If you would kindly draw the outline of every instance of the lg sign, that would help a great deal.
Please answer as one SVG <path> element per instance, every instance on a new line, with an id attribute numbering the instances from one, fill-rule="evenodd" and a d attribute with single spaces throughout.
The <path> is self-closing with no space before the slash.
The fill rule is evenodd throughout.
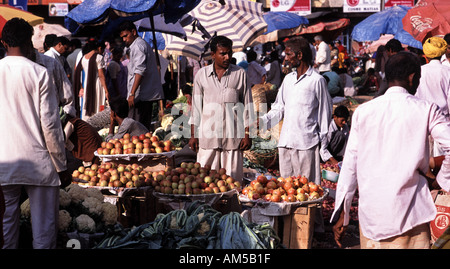
<path id="1" fill-rule="evenodd" d="M 359 4 L 359 0 L 347 0 L 347 4 L 352 7 L 357 6 Z"/>
<path id="2" fill-rule="evenodd" d="M 272 6 L 274 7 L 278 7 L 280 4 L 281 3 L 277 0 L 273 0 L 272 2 Z"/>

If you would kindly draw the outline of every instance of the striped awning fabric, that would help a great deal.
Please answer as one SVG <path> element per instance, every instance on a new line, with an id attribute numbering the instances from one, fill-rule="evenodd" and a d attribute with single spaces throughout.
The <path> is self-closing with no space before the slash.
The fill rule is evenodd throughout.
<path id="1" fill-rule="evenodd" d="M 194 33 L 191 25 L 185 28 L 187 35 L 187 40 L 168 35 L 166 39 L 167 48 L 171 53 L 199 59 L 203 56 L 204 58 L 209 56 L 209 51 L 205 47 L 211 37 L 215 35 L 221 35 L 226 36 L 233 41 L 233 51 L 239 51 L 248 47 L 255 38 L 266 31 L 267 25 L 263 18 L 262 4 L 260 3 L 247 0 L 235 0 L 211 1 L 203 1 L 188 13 L 192 16 L 203 26 L 209 35 L 204 34 L 195 27 Z"/>

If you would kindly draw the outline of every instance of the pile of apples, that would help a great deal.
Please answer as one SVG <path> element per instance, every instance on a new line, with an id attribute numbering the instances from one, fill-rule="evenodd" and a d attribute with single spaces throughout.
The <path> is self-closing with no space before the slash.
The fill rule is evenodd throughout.
<path id="1" fill-rule="evenodd" d="M 73 183 L 82 185 L 104 187 L 114 187 L 135 188 L 147 186 L 151 186 L 152 177 L 152 173 L 145 171 L 142 166 L 136 163 L 130 164 L 117 164 L 110 162 L 106 162 L 99 165 L 93 164 L 89 167 L 80 166 L 78 169 L 73 171 L 72 176 L 75 179 L 80 179 L 86 182 L 79 182 L 74 179 Z"/>
<path id="2" fill-rule="evenodd" d="M 202 167 L 200 163 L 184 162 L 179 165 L 181 166 L 175 168 L 167 167 L 164 171 L 154 172 L 153 177 L 152 185 L 155 191 L 165 194 L 181 194 L 185 195 L 198 194 L 210 194 L 227 192 L 233 189 L 239 191 L 241 187 L 241 183 L 227 174 L 226 169 L 222 168 L 218 170 L 211 169 L 209 165 Z"/>
<path id="3" fill-rule="evenodd" d="M 268 179 L 265 175 L 259 175 L 256 179 L 252 180 L 249 185 L 243 188 L 242 194 L 246 196 L 251 200 L 255 200 L 262 199 L 269 202 L 300 202 L 318 199 L 323 196 L 324 191 L 322 187 L 310 181 L 304 176 L 293 176 L 285 178 L 280 177 Z"/>
<path id="4" fill-rule="evenodd" d="M 133 154 L 145 154 L 156 153 L 169 152 L 175 150 L 175 146 L 173 145 L 172 141 L 168 140 L 164 141 L 160 141 L 158 137 L 153 135 L 149 131 L 148 133 L 142 134 L 138 136 L 132 136 L 129 134 L 125 134 L 122 138 L 118 139 L 112 139 L 107 142 L 103 141 L 100 148 L 97 149 L 97 153 L 100 155 Z"/>

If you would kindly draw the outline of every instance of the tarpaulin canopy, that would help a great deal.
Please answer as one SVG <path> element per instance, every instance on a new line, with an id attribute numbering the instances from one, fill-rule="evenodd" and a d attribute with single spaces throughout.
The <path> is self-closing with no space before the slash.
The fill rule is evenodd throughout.
<path id="1" fill-rule="evenodd" d="M 294 13 L 288 12 L 281 11 L 277 12 L 268 12 L 263 15 L 264 19 L 267 24 L 267 30 L 264 34 L 260 35 L 253 41 L 251 45 L 262 44 L 269 42 L 273 42 L 278 40 L 281 38 L 294 35 L 300 32 L 305 25 L 309 24 L 309 20 L 304 17 L 298 15 Z"/>
<path id="2" fill-rule="evenodd" d="M 386 34 L 394 35 L 394 38 L 398 40 L 402 43 L 416 48 L 422 49 L 422 44 L 407 32 L 403 28 L 402 20 L 407 13 L 410 7 L 403 6 L 394 6 L 373 14 L 369 16 L 359 23 L 354 27 L 351 35 L 352 39 L 360 42 L 367 41 L 375 41 L 381 38 L 379 37 Z"/>
<path id="3" fill-rule="evenodd" d="M 309 24 L 308 19 L 302 16 L 295 14 L 295 13 L 279 11 L 280 12 L 272 12 L 272 11 L 264 14 L 263 16 L 264 20 L 267 24 L 267 31 L 263 34 L 267 34 L 279 30 L 295 28 L 301 25 L 305 25 Z"/>

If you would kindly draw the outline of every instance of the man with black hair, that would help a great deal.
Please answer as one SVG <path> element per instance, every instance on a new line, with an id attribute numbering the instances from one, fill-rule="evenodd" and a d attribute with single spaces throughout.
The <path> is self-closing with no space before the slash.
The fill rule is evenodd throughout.
<path id="1" fill-rule="evenodd" d="M 396 39 L 391 39 L 386 43 L 385 47 L 388 57 L 390 57 L 395 54 L 399 52 L 404 50 L 400 41 Z"/>
<path id="2" fill-rule="evenodd" d="M 18 248 L 19 238 L 20 197 L 23 188 L 26 192 L 29 198 L 31 210 L 33 239 L 33 248 L 40 248 L 47 249 L 56 247 L 58 227 L 59 197 L 59 189 L 71 183 L 71 177 L 67 169 L 67 161 L 65 152 L 63 131 L 59 117 L 57 100 L 54 87 L 46 68 L 27 58 L 34 52 L 32 42 L 33 28 L 24 19 L 14 18 L 6 23 L 2 31 L 2 43 L 7 51 L 7 56 L 0 61 L 0 84 L 2 89 L 0 93 L 0 126 L 8 126 L 6 131 L 0 133 L 0 181 L 4 195 L 6 207 L 3 224 L 4 240 L 4 248 Z"/>
<path id="3" fill-rule="evenodd" d="M 329 124 L 331 120 L 332 106 L 332 100 L 327 88 L 326 78 L 315 71 L 312 65 L 312 52 L 308 40 L 302 37 L 294 37 L 285 42 L 285 58 L 294 71 L 286 75 L 279 90 L 275 102 L 271 105 L 271 110 L 259 119 L 260 126 L 271 128 L 283 120 L 280 136 L 278 143 L 279 165 L 281 176 L 285 178 L 292 176 L 306 176 L 308 180 L 321 185 L 320 158 L 324 159 L 323 154 L 325 148 Z M 323 214 L 319 211 L 316 215 L 314 228 L 318 235 L 324 232 Z"/>
<path id="4" fill-rule="evenodd" d="M 189 146 L 193 151 L 198 152 L 197 159 L 202 166 L 210 165 L 212 169 L 218 170 L 223 167 L 235 180 L 242 181 L 243 177 L 243 151 L 250 149 L 252 143 L 249 134 L 249 122 L 253 112 L 251 105 L 252 97 L 245 70 L 231 63 L 232 53 L 232 40 L 224 36 L 215 36 L 210 45 L 213 63 L 199 70 L 194 80 L 191 116 L 189 122 L 191 126 L 191 137 L 189 141 Z"/>
<path id="5" fill-rule="evenodd" d="M 69 80 L 71 80 L 72 72 L 72 70 L 69 65 L 66 59 L 66 55 L 65 55 L 69 48 L 70 43 L 69 39 L 63 36 L 59 36 L 54 39 L 52 47 L 51 47 L 43 54 L 45 55 L 56 59 L 60 62 L 64 69 Z"/>
<path id="6" fill-rule="evenodd" d="M 352 117 L 352 124 L 336 191 L 335 210 L 331 219 L 339 218 L 333 228 L 336 242 L 341 246 L 341 240 L 349 221 L 349 215 L 354 195 L 358 189 L 358 196 L 361 249 L 370 248 L 430 248 L 430 231 L 429 224 L 436 216 L 436 207 L 430 192 L 428 179 L 424 175 L 429 171 L 429 150 L 428 139 L 429 135 L 441 144 L 446 155 L 436 179 L 440 187 L 446 191 L 450 191 L 450 124 L 437 105 L 414 96 L 421 77 L 421 64 L 418 56 L 409 52 L 400 52 L 389 58 L 385 67 L 389 87 L 385 94 L 358 106 Z"/>
<path id="7" fill-rule="evenodd" d="M 349 132 L 349 128 L 347 123 L 349 116 L 349 110 L 344 105 L 340 105 L 334 109 L 333 118 L 329 126 L 329 130 L 327 136 L 327 143 L 326 148 L 324 151 L 324 157 L 323 161 L 328 162 L 334 165 L 343 160 L 345 149 L 347 143 Z"/>
<path id="8" fill-rule="evenodd" d="M 106 141 L 113 139 L 119 139 L 123 137 L 127 132 L 131 136 L 138 136 L 142 134 L 145 134 L 150 131 L 141 123 L 133 119 L 128 117 L 129 111 L 129 106 L 127 100 L 119 97 L 111 100 L 110 105 L 111 110 L 110 117 L 110 124 L 109 133 L 105 140 Z M 119 126 L 117 133 L 114 134 L 115 126 Z"/>
<path id="9" fill-rule="evenodd" d="M 57 36 L 56 34 L 47 34 L 44 38 L 43 46 L 44 52 L 48 51 L 53 45 L 55 40 L 56 40 Z"/>
<path id="10" fill-rule="evenodd" d="M 159 118 L 163 117 L 164 111 L 163 102 L 164 94 L 161 82 L 161 77 L 158 70 L 156 60 L 156 56 L 149 44 L 138 35 L 136 27 L 134 23 L 130 21 L 126 21 L 119 26 L 120 36 L 123 40 L 125 44 L 129 49 L 129 63 L 127 64 L 128 72 L 128 93 L 127 97 L 129 105 L 130 111 L 129 117 L 141 122 L 148 130 L 153 130 L 151 122 L 152 120 L 153 102 L 158 102 L 159 108 Z"/>

